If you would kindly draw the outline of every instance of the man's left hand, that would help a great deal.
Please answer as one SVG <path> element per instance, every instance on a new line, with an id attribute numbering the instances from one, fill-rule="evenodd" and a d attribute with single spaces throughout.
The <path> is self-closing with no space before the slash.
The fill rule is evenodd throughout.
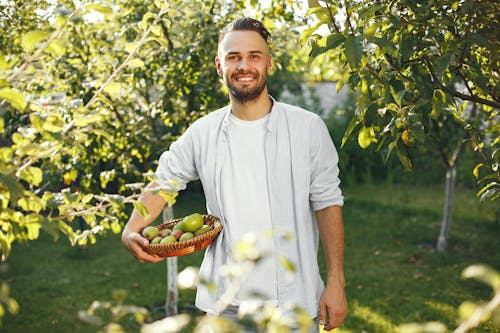
<path id="1" fill-rule="evenodd" d="M 320 325 L 323 325 L 324 330 L 329 331 L 340 326 L 344 320 L 347 314 L 347 300 L 343 286 L 338 286 L 333 283 L 327 283 L 325 288 L 320 298 L 319 313 L 318 317 Z"/>

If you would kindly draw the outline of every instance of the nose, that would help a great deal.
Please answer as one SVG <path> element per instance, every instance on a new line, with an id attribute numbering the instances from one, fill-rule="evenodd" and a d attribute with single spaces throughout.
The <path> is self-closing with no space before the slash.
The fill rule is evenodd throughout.
<path id="1" fill-rule="evenodd" d="M 249 67 L 248 59 L 247 59 L 244 57 L 242 57 L 238 64 L 238 69 L 244 69 Z"/>

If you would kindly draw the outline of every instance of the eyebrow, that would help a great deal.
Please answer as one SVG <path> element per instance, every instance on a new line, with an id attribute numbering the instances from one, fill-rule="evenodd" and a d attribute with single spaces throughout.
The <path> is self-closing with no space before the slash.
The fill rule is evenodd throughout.
<path id="1" fill-rule="evenodd" d="M 230 52 L 229 52 L 225 55 L 235 55 L 243 53 L 244 52 L 236 51 L 232 51 Z M 263 54 L 265 53 L 259 50 L 251 50 L 253 51 L 249 51 L 249 53 L 254 54 Z"/>

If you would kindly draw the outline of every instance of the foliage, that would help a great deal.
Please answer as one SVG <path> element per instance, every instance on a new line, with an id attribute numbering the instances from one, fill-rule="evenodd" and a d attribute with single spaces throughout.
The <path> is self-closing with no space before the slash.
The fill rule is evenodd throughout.
<path id="1" fill-rule="evenodd" d="M 499 153 L 499 91 L 497 86 L 499 41 L 496 32 L 499 18 L 496 3 L 488 0 L 442 1 L 370 1 L 324 1 L 310 0 L 308 14 L 315 19 L 301 36 L 303 42 L 310 40 L 310 55 L 312 59 L 324 54 L 338 69 L 339 77 L 338 90 L 345 84 L 358 93 L 356 115 L 348 127 L 343 142 L 357 130 L 360 147 L 366 148 L 374 143 L 387 157 L 394 151 L 406 169 L 413 169 L 410 148 L 417 145 L 427 145 L 439 152 L 444 163 L 452 165 L 461 153 L 466 142 L 484 159 L 473 171 L 483 188 L 477 193 L 483 199 L 496 199 L 500 194 Z"/>
<path id="2" fill-rule="evenodd" d="M 145 182 L 150 181 L 159 155 L 197 118 L 227 103 L 226 93 L 220 86 L 213 61 L 217 51 L 219 30 L 243 10 L 246 1 L 165 1 L 143 2 L 132 0 L 116 0 L 108 2 L 31 0 L 27 1 L 4 1 L 0 6 L 0 27 L 4 33 L 0 39 L 0 249 L 3 259 L 7 259 L 14 243 L 38 239 L 41 230 L 48 232 L 56 239 L 62 234 L 74 245 L 95 242 L 97 234 L 120 231 L 131 204 L 143 214 L 148 214 L 137 200 Z M 276 55 L 275 94 L 279 96 L 289 73 L 296 71 L 293 56 L 281 49 Z M 160 191 L 171 204 L 175 201 L 175 193 Z M 273 26 L 280 41 L 282 26 Z"/>

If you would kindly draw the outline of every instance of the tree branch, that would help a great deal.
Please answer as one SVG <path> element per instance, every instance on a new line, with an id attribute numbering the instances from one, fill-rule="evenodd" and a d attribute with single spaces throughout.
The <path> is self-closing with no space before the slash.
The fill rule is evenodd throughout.
<path id="1" fill-rule="evenodd" d="M 424 59 L 426 64 L 429 69 L 432 79 L 433 83 L 440 89 L 450 94 L 455 97 L 459 98 L 463 100 L 468 100 L 477 103 L 490 106 L 496 108 L 500 108 L 500 103 L 498 102 L 483 98 L 476 95 L 470 95 L 464 94 L 447 87 L 441 83 L 439 78 L 428 56 L 424 54 Z"/>
<path id="2" fill-rule="evenodd" d="M 336 33 L 340 33 L 340 30 L 337 24 L 334 16 L 328 3 L 326 3 L 326 8 L 327 8 L 330 19 L 334 27 L 334 29 Z"/>
<path id="3" fill-rule="evenodd" d="M 350 29 L 351 34 L 353 35 L 355 34 L 354 29 L 351 23 L 351 18 L 349 9 L 347 1 L 348 0 L 344 0 L 344 4 L 346 13 L 346 20 Z"/>

